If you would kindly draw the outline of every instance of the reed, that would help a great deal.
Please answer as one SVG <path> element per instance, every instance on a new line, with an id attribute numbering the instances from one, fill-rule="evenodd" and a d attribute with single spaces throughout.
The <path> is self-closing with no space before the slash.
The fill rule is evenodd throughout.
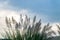
<path id="1" fill-rule="evenodd" d="M 27 17 L 27 15 L 25 16 L 25 21 L 23 21 L 22 15 L 20 15 L 20 22 L 18 24 L 17 21 L 12 17 L 12 20 L 10 20 L 11 19 L 6 17 L 6 20 L 5 21 L 6 21 L 6 24 L 8 28 L 8 31 L 4 30 L 5 31 L 5 34 L 2 33 L 2 35 L 5 39 L 11 39 L 11 40 L 46 40 L 47 39 L 47 34 L 46 34 L 46 31 L 50 30 L 52 26 L 49 26 L 49 23 L 47 25 L 44 26 L 44 28 L 42 29 L 42 26 L 41 26 L 41 19 L 38 22 L 36 22 L 36 16 L 34 16 L 34 18 L 33 18 L 33 22 L 31 23 L 31 21 L 30 18 Z M 13 26 L 12 25 L 12 23 L 15 24 L 15 30 L 13 30 L 13 28 L 12 28 Z M 21 33 L 20 30 L 23 27 L 23 32 L 21 36 Z M 41 29 L 43 30 L 41 31 Z M 31 23 L 31 24 L 30 23 Z M 40 31 L 41 31 L 41 32 Z"/>

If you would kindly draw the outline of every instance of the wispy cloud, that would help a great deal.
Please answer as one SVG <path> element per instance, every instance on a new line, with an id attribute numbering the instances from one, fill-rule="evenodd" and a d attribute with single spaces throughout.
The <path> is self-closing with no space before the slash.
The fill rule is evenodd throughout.
<path id="1" fill-rule="evenodd" d="M 0 8 L 3 8 L 8 6 L 8 0 L 0 0 Z"/>
<path id="2" fill-rule="evenodd" d="M 42 13 L 41 13 L 40 14 L 36 12 L 33 12 L 32 10 L 29 9 L 22 9 L 22 8 L 20 9 L 20 8 L 13 6 L 11 4 L 10 0 L 0 0 L 0 18 L 6 17 L 5 16 L 9 16 L 9 17 L 12 17 L 13 16 L 15 17 L 16 16 L 17 17 L 19 14 L 23 14 L 24 16 L 25 14 L 28 15 L 32 20 L 34 16 L 37 16 L 37 20 L 41 19 L 42 20 L 42 22 L 50 22 L 50 21 L 48 21 L 49 20 L 49 17 L 46 15 Z M 16 16 L 17 15 L 17 16 Z M 19 17 L 18 17 L 19 18 Z M 2 20 L 3 20 L 3 19 Z"/>
<path id="3" fill-rule="evenodd" d="M 0 14 L 1 14 L 1 16 L 7 16 L 7 15 L 10 15 L 12 13 L 12 14 L 26 14 L 26 15 L 29 15 L 32 19 L 34 16 L 37 16 L 37 19 L 42 19 L 44 21 L 44 18 L 46 22 L 47 16 L 46 15 L 42 15 L 42 13 L 41 14 L 39 14 L 37 12 L 33 12 L 30 9 L 29 10 L 28 9 L 20 9 L 21 8 L 15 7 L 11 5 L 10 0 L 0 0 Z M 14 13 L 13 12 L 14 12 Z M 46 19 L 45 18 L 46 18 Z"/>

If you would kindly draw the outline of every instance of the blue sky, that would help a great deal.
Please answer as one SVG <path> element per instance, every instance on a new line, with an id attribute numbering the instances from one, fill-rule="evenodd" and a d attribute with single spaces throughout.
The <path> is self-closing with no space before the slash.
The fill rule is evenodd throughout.
<path id="1" fill-rule="evenodd" d="M 60 0 L 9 0 L 10 5 L 19 9 L 27 9 L 32 11 L 33 12 L 34 12 L 39 15 L 46 15 L 48 18 L 45 19 L 48 19 L 48 22 L 60 22 Z M 46 16 L 42 16 L 44 17 Z M 3 0 L 3 1 L 4 1 L 5 0 Z M 46 21 L 47 23 L 47 20 Z"/>

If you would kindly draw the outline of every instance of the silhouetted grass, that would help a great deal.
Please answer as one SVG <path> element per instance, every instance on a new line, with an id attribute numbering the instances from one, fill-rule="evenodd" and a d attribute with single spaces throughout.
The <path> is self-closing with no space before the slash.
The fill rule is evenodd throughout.
<path id="1" fill-rule="evenodd" d="M 22 15 L 20 15 L 20 22 L 18 24 L 16 21 L 12 16 L 12 21 L 10 20 L 11 19 L 6 17 L 6 22 L 8 29 L 8 31 L 4 30 L 6 34 L 2 34 L 2 35 L 5 39 L 18 40 L 46 40 L 47 38 L 46 31 L 47 31 L 51 29 L 51 25 L 50 27 L 48 22 L 47 26 L 46 24 L 44 27 L 42 31 L 43 32 L 40 32 L 42 28 L 41 29 L 42 25 L 41 27 L 41 21 L 40 19 L 37 23 L 36 20 L 36 15 L 33 19 L 32 25 L 31 23 L 30 25 L 31 21 L 30 23 L 30 18 L 26 17 L 28 16 L 26 15 L 24 23 L 23 20 Z M 22 33 L 23 35 L 21 35 L 19 28 L 20 30 L 23 25 L 23 31 L 25 32 Z M 15 23 L 15 30 L 13 30 L 11 23 L 11 21 L 14 25 Z M 26 29 L 26 33 L 25 31 Z M 25 34 L 23 34 L 23 33 L 24 33 Z"/>

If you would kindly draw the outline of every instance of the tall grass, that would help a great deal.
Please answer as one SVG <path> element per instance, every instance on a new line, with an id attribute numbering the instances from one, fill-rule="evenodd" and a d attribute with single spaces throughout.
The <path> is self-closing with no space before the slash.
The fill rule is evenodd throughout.
<path id="1" fill-rule="evenodd" d="M 55 25 L 58 27 L 58 32 L 60 37 L 60 25 Z"/>
<path id="2" fill-rule="evenodd" d="M 33 18 L 33 22 L 31 23 L 31 21 L 30 18 L 27 17 L 27 15 L 25 16 L 25 21 L 23 21 L 22 15 L 20 15 L 20 22 L 18 24 L 17 21 L 12 17 L 12 20 L 10 20 L 11 19 L 6 17 L 6 20 L 5 21 L 6 21 L 6 24 L 8 28 L 8 31 L 4 30 L 5 31 L 5 34 L 2 33 L 2 35 L 5 39 L 11 39 L 11 40 L 46 40 L 47 39 L 47 34 L 46 34 L 46 31 L 50 30 L 52 26 L 49 26 L 49 23 L 47 25 L 44 26 L 44 28 L 42 29 L 42 26 L 41 26 L 41 19 L 38 22 L 36 22 L 36 16 Z M 15 24 L 15 30 L 13 30 L 13 28 L 12 28 L 13 26 L 12 25 L 12 23 Z M 20 30 L 23 27 L 23 33 L 21 34 Z M 31 24 L 30 24 L 31 23 Z M 42 29 L 42 30 L 41 30 Z"/>

